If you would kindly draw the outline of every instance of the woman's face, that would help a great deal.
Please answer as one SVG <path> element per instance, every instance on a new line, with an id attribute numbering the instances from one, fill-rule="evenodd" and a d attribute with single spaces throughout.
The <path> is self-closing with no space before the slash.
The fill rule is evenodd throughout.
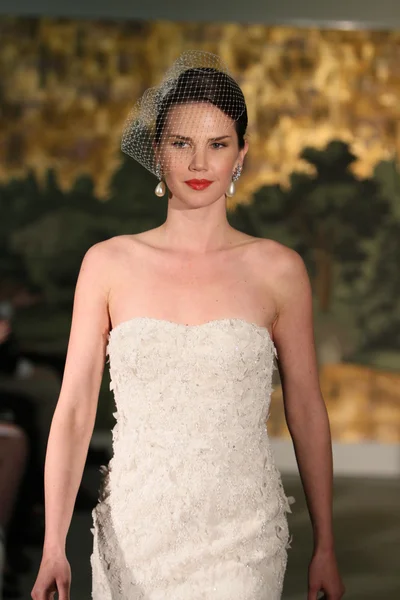
<path id="1" fill-rule="evenodd" d="M 243 150 L 239 150 L 238 139 L 233 120 L 211 103 L 192 103 L 173 106 L 169 111 L 161 141 L 156 150 L 158 160 L 161 164 L 163 176 L 172 195 L 186 202 L 196 205 L 206 205 L 222 197 L 225 193 L 232 179 L 233 170 L 242 163 L 247 150 L 247 141 Z"/>

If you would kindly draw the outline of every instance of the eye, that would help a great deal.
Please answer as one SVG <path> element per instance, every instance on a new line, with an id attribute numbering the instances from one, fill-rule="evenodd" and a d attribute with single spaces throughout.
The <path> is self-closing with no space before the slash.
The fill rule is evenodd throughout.
<path id="1" fill-rule="evenodd" d="M 213 144 L 212 142 L 212 147 L 216 149 L 219 149 L 223 147 L 226 147 L 226 144 L 218 142 L 214 142 Z"/>
<path id="2" fill-rule="evenodd" d="M 178 148 L 185 148 L 183 147 L 189 143 L 181 140 L 177 140 L 172 143 L 172 146 Z"/>

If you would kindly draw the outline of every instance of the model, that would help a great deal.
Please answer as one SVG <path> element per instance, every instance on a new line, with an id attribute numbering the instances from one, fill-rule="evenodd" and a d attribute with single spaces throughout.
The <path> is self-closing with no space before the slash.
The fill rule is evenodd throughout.
<path id="1" fill-rule="evenodd" d="M 42 563 L 32 596 L 36 600 L 48 599 L 46 590 L 61 589 L 69 597 L 70 568 L 65 553 L 65 541 L 94 423 L 100 383 L 107 355 L 116 407 L 112 457 L 104 472 L 99 502 L 93 511 L 92 598 L 98 600 L 277 600 L 281 597 L 290 539 L 287 516 L 290 506 L 271 452 L 267 423 L 275 358 L 281 374 L 288 425 L 292 435 L 313 524 L 315 544 L 309 575 L 309 600 L 315 600 L 320 589 L 332 600 L 344 595 L 334 553 L 331 517 L 332 454 L 328 418 L 319 385 L 313 335 L 311 289 L 303 261 L 296 252 L 272 240 L 252 237 L 232 228 L 227 220 L 226 197 L 234 194 L 248 148 L 246 139 L 247 111 L 242 91 L 219 58 L 206 52 L 186 52 L 169 69 L 160 85 L 147 91 L 131 111 L 123 134 L 122 149 L 160 179 L 155 191 L 161 199 L 168 190 L 168 217 L 160 227 L 135 235 L 120 235 L 91 247 L 84 258 L 77 283 L 69 345 L 62 388 L 50 432 L 46 463 L 46 532 Z"/>

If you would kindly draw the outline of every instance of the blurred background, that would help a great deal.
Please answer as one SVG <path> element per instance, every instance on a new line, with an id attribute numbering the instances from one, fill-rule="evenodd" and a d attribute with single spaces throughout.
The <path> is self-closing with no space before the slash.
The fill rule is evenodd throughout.
<path id="1" fill-rule="evenodd" d="M 297 6 L 289 0 L 269 9 L 254 1 L 236 8 L 227 2 L 202 2 L 202 10 L 173 1 L 169 7 L 155 0 L 139 8 L 88 2 L 82 7 L 74 0 L 53 5 L 37 2 L 35 12 L 24 2 L 2 7 L 0 19 L 0 525 L 3 571 L 3 598 L 29 598 L 40 560 L 43 535 L 43 466 L 47 437 L 61 382 L 68 339 L 75 283 L 83 255 L 91 245 L 112 236 L 140 231 L 160 225 L 166 217 L 166 200 L 154 197 L 155 177 L 119 151 L 121 131 L 131 106 L 144 90 L 155 83 L 184 49 L 210 50 L 223 58 L 244 91 L 248 107 L 250 148 L 236 194 L 228 204 L 231 225 L 251 235 L 275 239 L 297 250 L 305 260 L 313 286 L 315 330 L 322 391 L 328 408 L 334 444 L 336 481 L 334 503 L 338 558 L 350 599 L 399 598 L 400 578 L 397 557 L 400 538 L 400 107 L 400 10 L 387 3 L 353 2 L 351 7 L 322 7 L 309 1 Z M 68 539 L 68 556 L 72 564 L 74 600 L 90 598 L 91 511 L 97 500 L 100 466 L 109 460 L 114 407 L 106 368 L 101 390 L 95 429 Z M 290 438 L 285 424 L 280 381 L 276 371 L 269 429 L 287 490 L 297 501 L 289 518 L 293 534 L 284 598 L 294 600 L 306 598 L 307 565 L 312 548 L 311 532 Z"/>

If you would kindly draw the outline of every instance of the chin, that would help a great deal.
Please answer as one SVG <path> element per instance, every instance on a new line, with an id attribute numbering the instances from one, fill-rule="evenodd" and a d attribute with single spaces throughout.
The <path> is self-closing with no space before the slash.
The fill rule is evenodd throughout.
<path id="1" fill-rule="evenodd" d="M 212 204 L 220 199 L 225 193 L 221 190 L 220 190 L 213 186 L 201 191 L 195 190 L 185 185 L 186 189 L 178 190 L 181 192 L 180 197 L 186 203 L 192 205 L 199 206 L 203 205 L 206 206 Z"/>
<path id="2" fill-rule="evenodd" d="M 188 196 L 186 194 L 185 201 L 186 203 L 194 207 L 198 207 L 209 206 L 215 203 L 219 199 L 213 194 L 207 194 L 201 193 L 203 194 L 195 194 Z"/>

